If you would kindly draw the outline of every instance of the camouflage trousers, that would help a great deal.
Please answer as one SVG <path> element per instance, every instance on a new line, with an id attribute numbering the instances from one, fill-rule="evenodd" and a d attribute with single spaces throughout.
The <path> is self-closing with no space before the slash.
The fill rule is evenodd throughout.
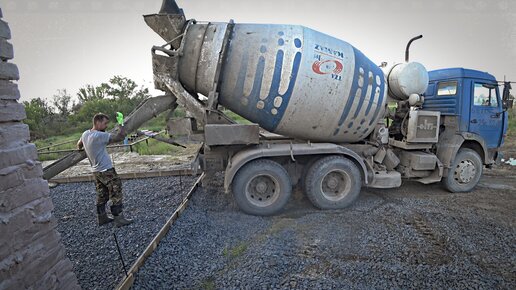
<path id="1" fill-rule="evenodd" d="M 103 172 L 94 172 L 95 182 L 97 194 L 97 208 L 102 207 L 110 200 L 112 201 L 111 211 L 114 215 L 118 215 L 122 210 L 122 201 L 123 197 L 122 192 L 122 183 L 114 168 L 112 168 Z"/>

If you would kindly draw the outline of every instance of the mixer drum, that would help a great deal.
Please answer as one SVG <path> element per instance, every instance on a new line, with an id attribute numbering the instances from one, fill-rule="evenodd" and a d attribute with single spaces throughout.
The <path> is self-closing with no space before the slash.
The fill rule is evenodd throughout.
<path id="1" fill-rule="evenodd" d="M 383 117 L 386 103 L 386 81 L 382 70 L 355 48 L 346 42 L 301 26 L 284 25 L 234 24 L 227 53 L 222 66 L 219 101 L 220 104 L 269 131 L 296 138 L 331 142 L 353 142 L 360 141 L 371 133 L 379 119 Z M 179 63 L 179 77 L 184 86 L 193 91 L 206 95 L 212 90 L 216 65 L 227 23 L 199 23 L 190 26 L 185 36 L 185 51 Z"/>

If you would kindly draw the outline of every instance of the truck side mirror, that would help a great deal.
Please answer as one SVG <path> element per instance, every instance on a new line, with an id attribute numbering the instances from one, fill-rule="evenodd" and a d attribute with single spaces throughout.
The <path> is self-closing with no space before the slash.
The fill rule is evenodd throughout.
<path id="1" fill-rule="evenodd" d="M 510 90 L 512 89 L 511 84 L 511 82 L 504 82 L 503 96 L 502 101 L 503 110 L 506 111 L 511 107 L 512 107 L 512 101 L 514 100 L 510 100 Z"/>

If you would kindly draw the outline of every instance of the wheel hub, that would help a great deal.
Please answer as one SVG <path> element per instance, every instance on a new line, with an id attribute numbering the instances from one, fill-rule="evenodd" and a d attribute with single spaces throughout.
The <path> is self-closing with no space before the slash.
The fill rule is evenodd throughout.
<path id="1" fill-rule="evenodd" d="M 457 166 L 454 173 L 454 178 L 460 183 L 468 183 L 472 181 L 476 174 L 476 169 L 473 162 L 470 160 L 462 160 Z"/>
<path id="2" fill-rule="evenodd" d="M 258 175 L 251 179 L 247 185 L 246 190 L 246 196 L 250 202 L 257 206 L 263 207 L 268 206 L 275 202 L 279 195 L 279 184 L 272 176 L 266 175 Z"/>
<path id="3" fill-rule="evenodd" d="M 345 172 L 340 170 L 335 170 L 326 174 L 326 176 L 322 179 L 321 186 L 322 194 L 328 199 L 333 201 L 337 201 L 342 199 L 349 193 L 351 186 L 351 179 L 349 175 Z"/>
<path id="4" fill-rule="evenodd" d="M 267 184 L 264 182 L 263 181 L 259 182 L 256 186 L 256 189 L 257 193 L 264 194 L 266 192 L 267 188 Z"/>
<path id="5" fill-rule="evenodd" d="M 327 182 L 327 186 L 331 189 L 335 189 L 337 188 L 339 184 L 339 180 L 333 176 L 331 176 Z"/>

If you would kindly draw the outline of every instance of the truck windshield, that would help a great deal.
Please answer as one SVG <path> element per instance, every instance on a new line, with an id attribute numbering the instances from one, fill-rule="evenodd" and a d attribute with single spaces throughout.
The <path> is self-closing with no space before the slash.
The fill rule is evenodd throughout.
<path id="1" fill-rule="evenodd" d="M 474 105 L 476 106 L 480 106 L 497 107 L 498 105 L 497 95 L 496 91 L 496 87 L 487 87 L 480 83 L 475 83 L 474 88 Z"/>

